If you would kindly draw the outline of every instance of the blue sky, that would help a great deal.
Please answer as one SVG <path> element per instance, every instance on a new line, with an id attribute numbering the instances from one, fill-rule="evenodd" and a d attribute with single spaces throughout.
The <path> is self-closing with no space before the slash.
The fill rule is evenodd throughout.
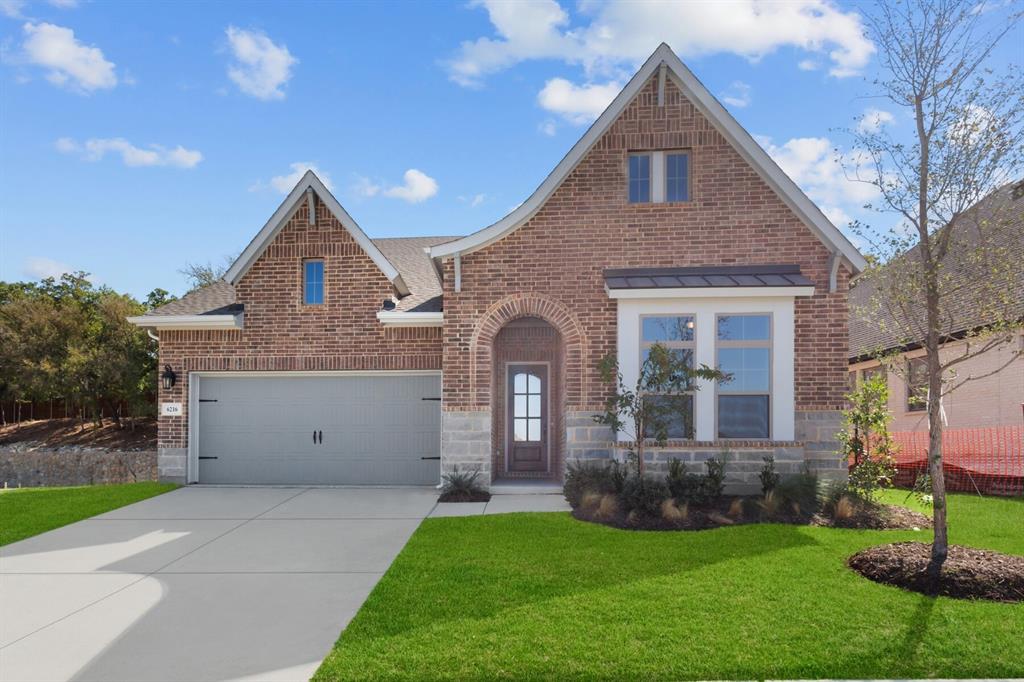
<path id="1" fill-rule="evenodd" d="M 0 280 L 32 279 L 70 269 L 91 272 L 94 280 L 141 297 L 157 286 L 180 294 L 186 286 L 179 267 L 237 254 L 266 221 L 301 172 L 311 164 L 371 237 L 469 233 L 497 220 L 531 193 L 642 61 L 664 39 L 839 226 L 861 214 L 866 190 L 844 179 L 831 150 L 848 151 L 849 138 L 838 131 L 880 104 L 869 97 L 873 46 L 861 36 L 861 6 L 806 0 L 783 3 L 627 3 L 608 1 L 505 3 L 187 3 L 0 0 Z M 1020 61 L 1023 42 L 1020 31 L 1005 42 L 995 62 Z M 871 119 L 878 125 L 907 126 L 907 122 L 883 109 Z"/>

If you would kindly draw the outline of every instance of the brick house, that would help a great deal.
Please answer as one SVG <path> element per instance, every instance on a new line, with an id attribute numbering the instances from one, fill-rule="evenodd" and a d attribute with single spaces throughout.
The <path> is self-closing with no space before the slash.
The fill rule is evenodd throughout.
<path id="1" fill-rule="evenodd" d="M 662 44 L 529 199 L 500 221 L 468 236 L 370 240 L 315 175 L 308 172 L 219 282 L 132 321 L 154 330 L 160 340 L 160 364 L 168 378 L 160 392 L 159 458 L 161 477 L 177 481 L 227 483 L 432 484 L 453 467 L 478 469 L 485 483 L 529 480 L 558 484 L 568 460 L 618 457 L 627 443 L 592 419 L 609 393 L 596 369 L 604 355 L 616 353 L 626 380 L 637 375 L 645 347 L 660 341 L 698 363 L 721 367 L 735 376 L 728 384 L 701 386 L 673 425 L 668 446 L 649 451 L 657 465 L 674 456 L 696 463 L 728 449 L 731 485 L 753 485 L 764 454 L 773 453 L 783 473 L 804 467 L 842 476 L 833 441 L 846 388 L 848 283 L 866 261 L 667 47 Z"/>

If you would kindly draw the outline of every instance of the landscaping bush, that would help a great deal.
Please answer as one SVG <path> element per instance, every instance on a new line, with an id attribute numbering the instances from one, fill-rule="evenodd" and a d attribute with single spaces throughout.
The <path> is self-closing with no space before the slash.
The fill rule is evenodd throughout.
<path id="1" fill-rule="evenodd" d="M 759 475 L 762 491 L 762 495 L 766 497 L 773 491 L 780 481 L 780 475 L 775 471 L 774 458 L 771 454 L 763 457 L 764 464 Z"/>
<path id="2" fill-rule="evenodd" d="M 703 483 L 703 493 L 706 503 L 710 504 L 718 501 L 721 497 L 724 490 L 724 483 L 727 454 L 723 452 L 720 458 L 709 458 L 705 463 L 707 471 Z"/>
<path id="3" fill-rule="evenodd" d="M 441 502 L 465 502 L 488 501 L 491 495 L 479 482 L 480 470 L 460 471 L 457 466 L 452 471 L 444 474 L 441 494 L 439 498 Z"/>
<path id="4" fill-rule="evenodd" d="M 773 495 L 777 496 L 780 509 L 788 510 L 797 516 L 806 515 L 811 515 L 817 512 L 820 506 L 819 499 L 819 483 L 817 475 L 809 471 L 805 471 L 800 473 L 780 480 L 773 491 Z"/>
<path id="5" fill-rule="evenodd" d="M 625 511 L 647 517 L 657 517 L 661 515 L 662 503 L 671 497 L 666 483 L 661 479 L 647 476 L 643 477 L 634 475 L 628 478 L 619 497 Z"/>
<path id="6" fill-rule="evenodd" d="M 671 496 L 680 504 L 685 503 L 704 506 L 716 503 L 720 498 L 724 489 L 725 465 L 725 454 L 720 458 L 711 458 L 705 462 L 707 473 L 702 475 L 688 472 L 684 463 L 675 458 L 670 460 L 665 481 Z"/>
<path id="7" fill-rule="evenodd" d="M 605 494 L 617 494 L 621 492 L 625 481 L 626 474 L 625 467 L 614 461 L 577 461 L 569 462 L 567 467 L 563 487 L 563 493 L 566 499 L 573 508 L 579 507 L 583 499 L 588 493 Z"/>

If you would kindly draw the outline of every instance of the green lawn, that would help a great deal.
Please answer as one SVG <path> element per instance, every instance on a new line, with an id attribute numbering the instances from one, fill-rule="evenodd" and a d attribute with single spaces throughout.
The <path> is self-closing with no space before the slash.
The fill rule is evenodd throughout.
<path id="1" fill-rule="evenodd" d="M 316 673 L 315 680 L 376 678 L 715 679 L 849 677 L 1024 677 L 1024 606 L 930 598 L 869 582 L 844 567 L 845 557 L 866 546 L 901 540 L 930 540 L 930 532 L 849 530 L 777 525 L 752 525 L 697 532 L 628 532 L 576 521 L 567 514 L 518 514 L 425 520 Z M 1024 555 L 1024 501 L 956 495 L 950 503 L 952 541 Z M 904 502 L 905 493 L 889 493 L 889 501 Z"/>
<path id="2" fill-rule="evenodd" d="M 11 489 L 0 492 L 0 546 L 8 544 L 172 490 L 177 485 L 152 482 L 57 488 L 29 488 Z"/>

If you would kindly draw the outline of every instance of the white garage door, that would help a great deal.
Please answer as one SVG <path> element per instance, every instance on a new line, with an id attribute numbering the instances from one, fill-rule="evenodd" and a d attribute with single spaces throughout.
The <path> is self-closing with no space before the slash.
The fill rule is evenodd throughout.
<path id="1" fill-rule="evenodd" d="M 199 376 L 196 426 L 199 483 L 327 485 L 432 485 L 439 481 L 441 375 L 369 374 L 320 376 Z"/>

